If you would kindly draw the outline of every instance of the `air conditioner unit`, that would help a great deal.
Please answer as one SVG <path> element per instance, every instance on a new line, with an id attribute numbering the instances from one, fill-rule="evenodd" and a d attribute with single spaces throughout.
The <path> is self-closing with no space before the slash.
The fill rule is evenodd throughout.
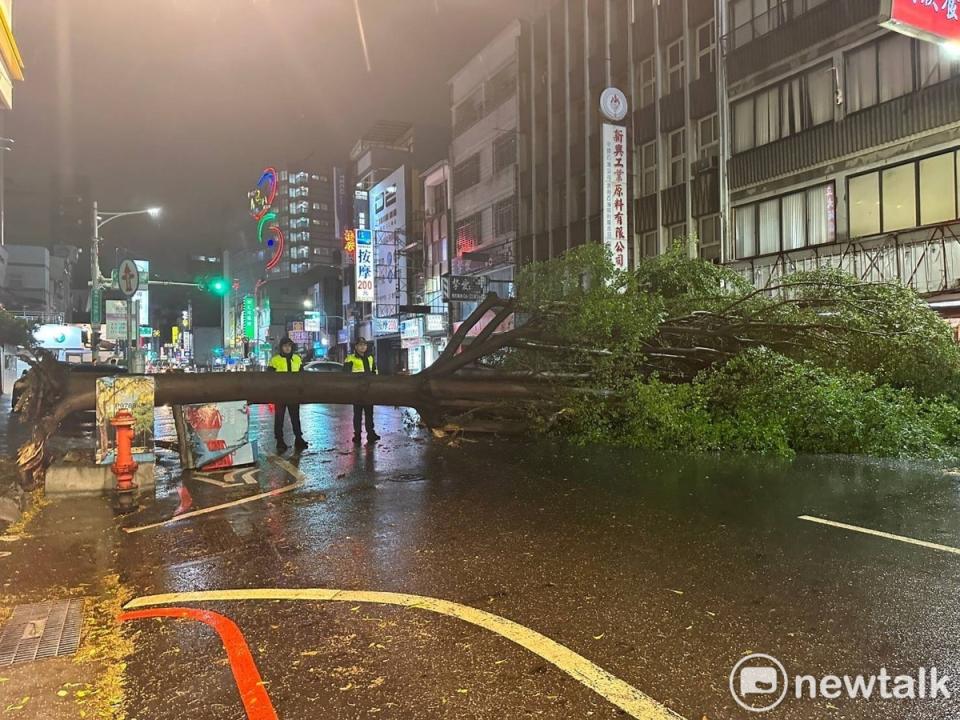
<path id="1" fill-rule="evenodd" d="M 700 159 L 692 164 L 692 171 L 694 175 L 706 173 L 719 168 L 719 156 L 714 154 Z"/>

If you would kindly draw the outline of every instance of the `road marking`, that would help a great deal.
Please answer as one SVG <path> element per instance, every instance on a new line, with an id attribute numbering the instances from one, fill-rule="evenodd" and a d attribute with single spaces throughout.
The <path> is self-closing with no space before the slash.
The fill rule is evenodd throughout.
<path id="1" fill-rule="evenodd" d="M 122 529 L 127 533 L 135 533 L 166 526 L 179 522 L 185 519 L 215 512 L 232 507 L 287 493 L 304 485 L 306 477 L 299 469 L 284 459 L 277 456 L 269 456 L 270 460 L 296 478 L 295 482 L 278 489 L 250 496 L 226 503 L 183 513 L 167 520 L 146 525 Z"/>
<path id="2" fill-rule="evenodd" d="M 239 627 L 230 619 L 217 613 L 189 608 L 159 608 L 122 613 L 118 618 L 120 622 L 141 619 L 164 617 L 194 620 L 208 625 L 217 632 L 225 649 L 234 678 L 249 720 L 278 720 L 277 716 L 247 643 Z"/>
<path id="3" fill-rule="evenodd" d="M 259 485 L 257 477 L 260 472 L 260 468 L 254 467 L 255 468 L 239 469 L 225 473 L 222 480 L 205 473 L 197 473 L 193 475 L 194 479 L 223 488 L 232 488 L 241 487 L 244 485 Z M 239 481 L 236 479 L 239 475 Z"/>
<path id="4" fill-rule="evenodd" d="M 328 601 L 381 604 L 424 610 L 459 619 L 495 633 L 542 658 L 638 720 L 683 720 L 682 717 L 637 689 L 559 643 L 533 630 L 505 618 L 468 606 L 436 598 L 399 593 L 326 589 L 242 589 L 175 593 L 144 596 L 130 601 L 124 608 L 142 608 L 148 606 L 200 602 L 255 601 Z"/>
<path id="5" fill-rule="evenodd" d="M 798 519 L 806 521 L 874 536 L 890 540 L 893 540 L 937 551 L 960 555 L 960 549 L 907 537 L 838 522 L 812 516 L 802 515 Z"/>

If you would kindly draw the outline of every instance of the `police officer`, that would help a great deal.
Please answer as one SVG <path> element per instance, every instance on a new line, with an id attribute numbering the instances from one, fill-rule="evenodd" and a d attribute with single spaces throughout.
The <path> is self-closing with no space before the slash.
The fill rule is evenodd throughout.
<path id="1" fill-rule="evenodd" d="M 368 353 L 368 344 L 365 338 L 359 337 L 354 346 L 354 352 L 347 356 L 344 363 L 344 371 L 352 373 L 377 374 L 376 362 L 373 356 Z M 361 444 L 361 430 L 364 424 L 364 415 L 367 438 L 368 442 L 374 442 L 380 439 L 374 428 L 373 405 L 354 405 L 354 428 L 355 434 L 353 440 L 355 444 Z"/>
<path id="2" fill-rule="evenodd" d="M 285 414 L 289 411 L 291 422 L 295 436 L 294 448 L 298 450 L 304 450 L 308 448 L 308 443 L 303 439 L 299 410 L 299 404 L 287 404 L 277 403 L 276 406 L 274 428 L 277 450 L 282 453 L 288 449 L 284 439 L 284 428 Z M 272 357 L 268 366 L 268 371 L 284 373 L 294 373 L 301 372 L 303 368 L 302 358 L 296 354 L 296 345 L 290 338 L 285 336 L 281 339 L 278 349 L 278 353 Z"/>

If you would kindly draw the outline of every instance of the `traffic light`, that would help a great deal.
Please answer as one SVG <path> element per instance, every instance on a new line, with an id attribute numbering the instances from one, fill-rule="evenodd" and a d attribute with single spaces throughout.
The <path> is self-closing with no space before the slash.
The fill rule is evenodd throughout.
<path id="1" fill-rule="evenodd" d="M 226 278 L 215 276 L 202 276 L 196 280 L 197 286 L 203 291 L 221 297 L 225 296 L 228 292 L 231 285 Z"/>

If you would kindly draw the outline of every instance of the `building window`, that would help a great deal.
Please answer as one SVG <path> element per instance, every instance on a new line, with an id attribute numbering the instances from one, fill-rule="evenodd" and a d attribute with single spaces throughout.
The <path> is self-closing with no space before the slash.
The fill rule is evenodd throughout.
<path id="1" fill-rule="evenodd" d="M 949 51 L 939 44 L 930 42 L 919 42 L 916 47 L 918 58 L 919 81 L 920 87 L 927 87 L 938 83 L 957 75 L 960 70 L 960 66 L 955 56 L 949 55 Z"/>
<path id="2" fill-rule="evenodd" d="M 720 219 L 720 215 L 712 215 L 700 219 L 698 224 L 699 228 L 698 234 L 699 242 L 698 252 L 701 259 L 713 262 L 720 262 L 720 252 L 721 240 Z"/>
<path id="3" fill-rule="evenodd" d="M 500 201 L 495 204 L 493 210 L 494 219 L 495 235 L 500 236 L 513 232 L 515 228 L 515 203 L 512 197 Z"/>
<path id="4" fill-rule="evenodd" d="M 685 222 L 668 227 L 668 237 L 671 245 L 676 243 L 685 241 L 687 237 L 687 227 Z"/>
<path id="5" fill-rule="evenodd" d="M 697 121 L 698 158 L 702 160 L 719 155 L 719 126 L 718 115 L 715 113 Z"/>
<path id="6" fill-rule="evenodd" d="M 441 214 L 447 210 L 447 201 L 446 184 L 442 183 L 432 187 L 433 209 L 433 213 L 437 215 Z"/>
<path id="7" fill-rule="evenodd" d="M 731 5 L 733 30 L 732 35 L 734 48 L 740 47 L 776 29 L 806 12 L 824 3 L 828 0 L 732 0 Z"/>
<path id="8" fill-rule="evenodd" d="M 834 242 L 836 237 L 835 228 L 835 187 L 833 182 L 771 199 L 734 208 L 734 226 L 733 253 L 736 260 Z"/>
<path id="9" fill-rule="evenodd" d="M 951 151 L 852 177 L 848 180 L 849 230 L 851 238 L 863 237 L 955 220 L 960 216 L 958 205 L 958 153 Z"/>
<path id="10" fill-rule="evenodd" d="M 460 255 L 466 252 L 470 252 L 480 243 L 481 231 L 481 214 L 477 213 L 469 217 L 461 220 L 456 223 L 455 230 L 457 254 Z"/>
<path id="11" fill-rule="evenodd" d="M 513 62 L 499 71 L 485 83 L 485 92 L 484 105 L 487 112 L 491 112 L 508 100 L 516 95 L 517 89 L 517 67 Z"/>
<path id="12" fill-rule="evenodd" d="M 655 70 L 655 58 L 652 56 L 643 60 L 640 64 L 640 71 L 639 75 L 640 81 L 640 107 L 644 108 L 653 104 L 655 100 L 656 87 Z"/>
<path id="13" fill-rule="evenodd" d="M 479 87 L 469 97 L 454 108 L 453 128 L 455 135 L 460 134 L 480 120 L 483 115 L 483 96 L 482 92 L 483 88 Z"/>
<path id="14" fill-rule="evenodd" d="M 893 33 L 852 51 L 845 56 L 846 98 L 848 112 L 855 112 L 898 97 L 957 75 L 960 68 L 943 55 L 943 50 L 936 44 L 912 39 L 898 33 Z"/>
<path id="15" fill-rule="evenodd" d="M 658 187 L 657 178 L 657 144 L 655 140 L 642 146 L 641 151 L 641 173 L 640 184 L 641 196 L 645 196 L 650 195 L 656 192 Z"/>
<path id="16" fill-rule="evenodd" d="M 687 178 L 686 169 L 686 131 L 682 129 L 670 133 L 668 140 L 670 152 L 670 185 L 673 186 L 681 184 L 685 182 Z"/>
<path id="17" fill-rule="evenodd" d="M 683 37 L 667 46 L 667 94 L 677 91 L 682 90 L 685 82 L 685 45 Z"/>
<path id="18" fill-rule="evenodd" d="M 659 255 L 659 235 L 658 231 L 652 231 L 642 234 L 640 242 L 639 253 L 641 256 L 651 258 Z"/>
<path id="19" fill-rule="evenodd" d="M 463 162 L 455 166 L 453 173 L 453 183 L 455 191 L 458 194 L 469 188 L 474 186 L 480 182 L 480 155 L 478 153 Z"/>
<path id="20" fill-rule="evenodd" d="M 734 153 L 740 152 L 764 145 L 813 127 L 833 120 L 834 94 L 833 68 L 830 64 L 819 66 L 733 104 L 734 132 Z"/>
<path id="21" fill-rule="evenodd" d="M 711 18 L 708 22 L 698 27 L 696 31 L 697 51 L 697 79 L 716 73 L 716 29 L 715 20 Z"/>
<path id="22" fill-rule="evenodd" d="M 493 146 L 493 158 L 494 172 L 498 172 L 508 167 L 515 165 L 517 161 L 517 137 L 515 132 L 509 132 L 495 139 Z"/>

